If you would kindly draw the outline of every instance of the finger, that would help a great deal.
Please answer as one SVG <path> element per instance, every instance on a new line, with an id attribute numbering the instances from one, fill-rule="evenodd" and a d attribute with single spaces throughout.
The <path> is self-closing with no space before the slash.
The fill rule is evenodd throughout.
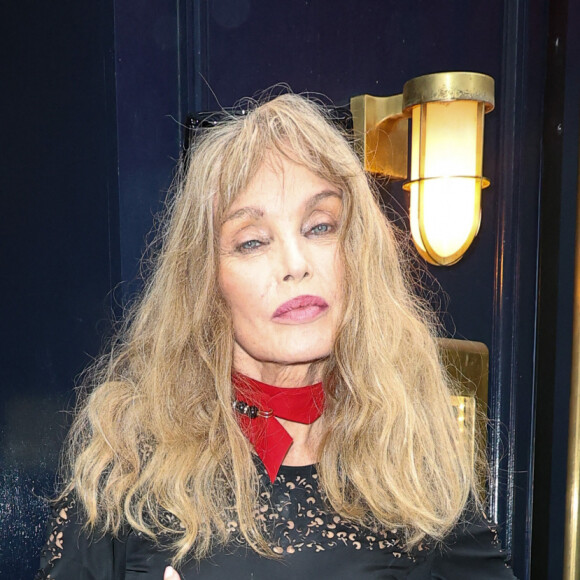
<path id="1" fill-rule="evenodd" d="M 180 580 L 180 576 L 179 575 L 175 570 L 175 569 L 170 566 L 166 567 L 166 568 L 164 572 L 163 580 Z"/>

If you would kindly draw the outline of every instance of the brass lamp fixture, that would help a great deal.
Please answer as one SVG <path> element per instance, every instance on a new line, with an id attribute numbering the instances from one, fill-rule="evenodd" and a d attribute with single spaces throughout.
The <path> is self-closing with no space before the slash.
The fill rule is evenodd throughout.
<path id="1" fill-rule="evenodd" d="M 486 75 L 469 72 L 444 72 L 417 77 L 405 83 L 402 94 L 388 97 L 358 96 L 351 99 L 354 131 L 359 143 L 366 170 L 387 175 L 394 179 L 408 179 L 403 186 L 410 194 L 410 226 L 414 243 L 420 255 L 431 264 L 452 265 L 460 259 L 478 233 L 481 216 L 481 190 L 491 184 L 482 174 L 484 115 L 494 108 L 494 79 Z M 412 122 L 410 171 L 408 171 L 408 119 Z"/>

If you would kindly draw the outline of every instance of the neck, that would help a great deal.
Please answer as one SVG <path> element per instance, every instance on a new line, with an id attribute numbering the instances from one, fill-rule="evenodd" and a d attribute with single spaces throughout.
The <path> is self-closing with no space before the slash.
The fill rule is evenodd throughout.
<path id="1" fill-rule="evenodd" d="M 282 419 L 278 419 L 279 421 L 293 439 L 293 442 L 281 465 L 296 466 L 310 465 L 318 461 L 318 452 L 322 434 L 322 416 L 313 423 L 308 425 Z"/>
<path id="2" fill-rule="evenodd" d="M 312 375 L 316 376 L 312 369 L 317 370 L 320 377 L 320 365 L 312 364 L 296 366 L 265 364 L 260 364 L 252 359 L 253 364 L 240 364 L 240 360 L 235 357 L 234 361 L 236 372 L 258 381 L 274 386 L 291 389 L 315 384 L 321 380 L 311 379 Z M 293 441 L 281 465 L 296 466 L 310 465 L 318 461 L 318 451 L 323 432 L 323 417 L 319 417 L 313 423 L 307 424 L 275 416 L 277 420 L 291 437 Z"/>
<path id="3" fill-rule="evenodd" d="M 250 357 L 245 353 L 234 352 L 234 369 L 238 372 L 244 375 L 267 384 L 285 388 L 296 388 L 322 381 L 321 372 L 321 366 L 319 362 L 310 362 L 302 364 L 296 364 L 288 365 L 276 363 L 258 361 Z"/>

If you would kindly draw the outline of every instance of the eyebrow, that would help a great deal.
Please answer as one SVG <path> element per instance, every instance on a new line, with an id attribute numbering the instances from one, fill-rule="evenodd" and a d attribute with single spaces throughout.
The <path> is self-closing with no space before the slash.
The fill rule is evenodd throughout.
<path id="1" fill-rule="evenodd" d="M 313 196 L 308 202 L 305 209 L 309 210 L 313 208 L 321 201 L 329 197 L 335 197 L 340 200 L 342 200 L 342 194 L 334 190 L 325 190 Z"/>
<path id="2" fill-rule="evenodd" d="M 248 206 L 240 209 L 230 214 L 224 219 L 222 223 L 238 219 L 245 217 L 250 217 L 254 219 L 258 219 L 264 216 L 264 211 L 260 208 L 252 206 Z"/>
<path id="3" fill-rule="evenodd" d="M 256 220 L 263 217 L 265 212 L 261 207 L 250 206 L 242 208 L 230 214 L 223 220 L 222 225 L 230 221 L 245 217 L 249 217 Z M 329 197 L 335 197 L 340 200 L 342 200 L 342 194 L 334 190 L 325 190 L 320 192 L 309 199 L 304 210 L 308 211 L 312 209 L 321 201 Z"/>

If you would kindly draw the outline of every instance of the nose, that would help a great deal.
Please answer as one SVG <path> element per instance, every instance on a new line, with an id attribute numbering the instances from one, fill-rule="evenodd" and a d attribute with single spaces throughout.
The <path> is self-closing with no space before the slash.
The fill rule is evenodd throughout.
<path id="1" fill-rule="evenodd" d="M 282 269 L 282 278 L 284 282 L 293 281 L 299 281 L 311 275 L 311 270 L 305 250 L 299 240 L 288 240 L 283 244 Z"/>

